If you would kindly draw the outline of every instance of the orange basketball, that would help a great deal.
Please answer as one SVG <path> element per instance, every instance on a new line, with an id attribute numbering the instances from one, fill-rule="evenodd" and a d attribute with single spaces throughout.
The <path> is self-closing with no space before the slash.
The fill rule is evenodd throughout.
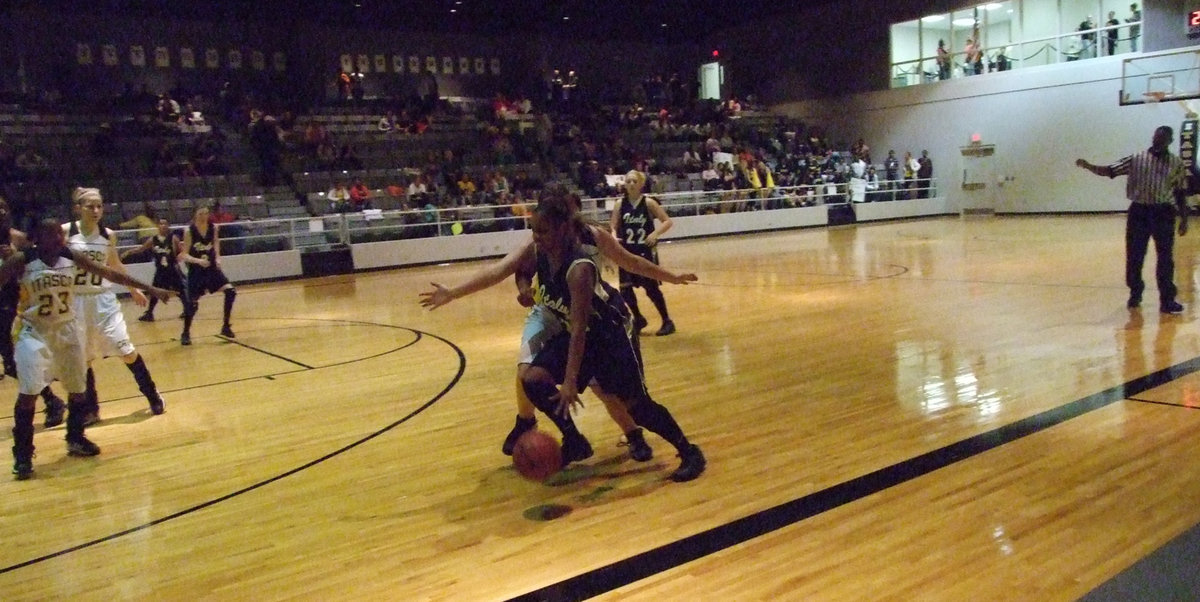
<path id="1" fill-rule="evenodd" d="M 513 449 L 513 462 L 518 472 L 527 479 L 538 482 L 542 482 L 559 471 L 562 467 L 562 455 L 559 443 L 550 435 L 539 430 L 534 429 L 522 434 L 517 440 Z"/>

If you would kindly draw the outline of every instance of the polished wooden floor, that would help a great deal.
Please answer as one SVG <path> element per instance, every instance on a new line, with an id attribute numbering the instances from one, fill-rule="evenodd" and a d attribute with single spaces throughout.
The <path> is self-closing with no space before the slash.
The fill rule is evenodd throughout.
<path id="1" fill-rule="evenodd" d="M 678 462 L 669 446 L 650 435 L 657 457 L 644 465 L 627 460 L 616 430 L 594 398 L 578 419 L 598 453 L 547 486 L 521 480 L 498 446 L 511 425 L 514 362 L 523 314 L 508 283 L 433 312 L 420 309 L 416 296 L 430 281 L 456 283 L 481 264 L 470 263 L 241 287 L 235 314 L 236 343 L 218 339 L 220 299 L 204 298 L 190 348 L 179 347 L 178 305 L 160 308 L 155 324 L 133 322 L 137 309 L 127 305 L 130 330 L 167 399 L 167 414 L 152 418 L 119 359 L 97 365 L 104 422 L 89 431 L 104 453 L 95 459 L 66 458 L 61 427 L 37 434 L 36 479 L 0 482 L 0 599 L 477 600 L 598 594 L 602 599 L 992 600 L 1077 598 L 1200 521 L 1200 479 L 1194 463 L 1200 434 L 1200 330 L 1196 329 L 1197 234 L 1179 240 L 1176 276 L 1187 311 L 1178 317 L 1157 314 L 1152 279 L 1143 311 L 1124 309 L 1122 217 L 949 218 L 677 242 L 663 246 L 662 262 L 701 275 L 698 285 L 665 288 L 679 334 L 643 338 L 648 384 L 710 458 L 709 472 L 691 484 L 663 480 Z M 564 584 L 632 559 L 657 562 L 644 578 L 604 583 L 600 589 L 574 590 Z M 735 537 L 783 506 L 799 514 L 752 537 Z M 5 411 L 0 438 L 10 441 L 11 411 Z M 693 541 L 713 546 L 685 562 Z M 14 397 L 15 383 L 5 380 L 0 396 Z M 731 528 L 732 541 L 705 535 Z"/>

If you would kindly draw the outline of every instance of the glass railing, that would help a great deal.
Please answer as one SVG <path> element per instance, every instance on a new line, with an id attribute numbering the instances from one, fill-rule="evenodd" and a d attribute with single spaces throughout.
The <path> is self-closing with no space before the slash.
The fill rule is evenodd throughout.
<path id="1" fill-rule="evenodd" d="M 336 246 L 528 229 L 529 203 L 516 205 L 485 205 L 384 211 L 376 210 L 298 218 L 273 218 L 225 223 L 218 226 L 222 255 L 233 255 L 285 251 L 324 250 Z M 756 189 L 718 190 L 665 193 L 653 195 L 673 217 L 788 209 L 860 202 L 884 202 L 936 197 L 936 179 L 885 182 L 864 187 L 838 183 Z M 586 217 L 604 223 L 621 197 L 585 198 L 582 209 Z M 137 247 L 145 230 L 116 230 L 119 252 Z M 130 257 L 129 263 L 148 260 L 148 254 L 144 257 Z"/>

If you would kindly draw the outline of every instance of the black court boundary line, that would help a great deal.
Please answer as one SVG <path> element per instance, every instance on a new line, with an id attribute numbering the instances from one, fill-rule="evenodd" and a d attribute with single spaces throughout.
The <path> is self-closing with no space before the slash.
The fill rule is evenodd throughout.
<path id="1" fill-rule="evenodd" d="M 430 407 L 453 389 L 462 378 L 466 369 L 466 357 L 462 349 L 447 339 L 427 332 L 403 327 L 392 327 L 412 331 L 419 341 L 425 336 L 440 341 L 450 347 L 459 358 L 458 368 L 454 376 L 446 386 L 429 400 L 404 416 L 380 429 L 327 454 L 292 469 L 211 500 L 184 509 L 160 518 L 99 538 L 15 564 L 0 568 L 0 575 L 108 542 L 174 520 L 263 487 L 324 462 L 380 436 L 406 422 Z"/>
<path id="2" fill-rule="evenodd" d="M 217 335 L 217 338 L 240 346 L 293 364 L 309 370 L 315 369 L 314 367 L 278 354 L 243 343 L 235 339 L 221 335 Z"/>
<path id="3" fill-rule="evenodd" d="M 298 321 L 316 321 L 340 323 L 347 323 L 410 331 L 416 335 L 413 340 L 397 347 L 371 355 L 312 367 L 311 370 L 318 370 L 346 365 L 374 359 L 412 347 L 421 340 L 421 333 L 406 327 L 361 321 L 330 319 L 313 319 L 293 318 Z M 168 394 L 261 379 L 270 379 L 274 377 L 302 373 L 309 370 L 302 368 L 219 381 L 192 385 L 166 390 L 162 390 L 158 392 Z M 141 398 L 141 393 L 134 395 L 109 399 L 98 403 L 102 406 L 111 403 Z M 12 419 L 13 415 L 0 416 L 0 419 Z M 270 318 L 278 320 L 285 320 L 288 318 Z M 261 332 L 261 330 L 249 331 L 252 332 Z M 210 335 L 220 339 L 218 335 Z"/>
<path id="4" fill-rule="evenodd" d="M 1141 403 L 1159 405 L 1183 409 L 1196 410 L 1200 409 L 1200 407 L 1187 405 L 1178 403 L 1166 402 L 1140 398 L 1134 398 L 1132 397 L 1128 400 Z"/>
<path id="5" fill-rule="evenodd" d="M 875 471 L 659 547 L 518 596 L 511 600 L 580 600 L 611 592 L 632 583 L 748 541 L 933 472 L 1093 411 L 1132 397 L 1186 375 L 1200 371 L 1200 356 L 1122 384 Z"/>

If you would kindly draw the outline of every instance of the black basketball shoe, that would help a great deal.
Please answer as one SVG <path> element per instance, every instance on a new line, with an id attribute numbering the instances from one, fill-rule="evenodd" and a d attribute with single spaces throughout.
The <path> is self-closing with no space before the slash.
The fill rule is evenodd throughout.
<path id="1" fill-rule="evenodd" d="M 12 450 L 14 458 L 14 463 L 12 472 L 16 480 L 28 480 L 33 474 L 33 468 L 32 464 L 33 450 L 23 451 L 14 446 Z"/>
<path id="2" fill-rule="evenodd" d="M 583 435 L 576 432 L 570 435 L 564 435 L 562 446 L 562 450 L 563 466 L 578 461 L 584 460 L 591 457 L 594 453 L 593 449 L 588 441 Z"/>
<path id="3" fill-rule="evenodd" d="M 526 432 L 536 427 L 537 419 L 533 418 L 526 419 L 518 415 L 514 426 L 506 438 L 502 446 L 502 452 L 506 455 L 511 456 L 516 442 L 519 437 Z"/>
<path id="4" fill-rule="evenodd" d="M 45 413 L 44 428 L 51 428 L 62 424 L 64 420 L 66 404 L 62 399 L 56 396 L 51 396 L 45 400 Z"/>
<path id="5" fill-rule="evenodd" d="M 694 445 L 690 445 L 686 451 L 679 453 L 682 461 L 680 466 L 669 477 L 672 481 L 679 482 L 684 482 L 696 479 L 703 473 L 706 467 L 706 460 L 698 446 Z"/>
<path id="6" fill-rule="evenodd" d="M 634 460 L 640 462 L 649 461 L 653 456 L 653 450 L 646 442 L 644 436 L 643 431 L 640 427 L 632 430 L 625 434 L 625 443 L 629 448 L 630 457 Z"/>
<path id="7" fill-rule="evenodd" d="M 83 435 L 78 435 L 67 440 L 68 455 L 73 456 L 86 457 L 95 456 L 100 454 L 100 448 Z"/>

